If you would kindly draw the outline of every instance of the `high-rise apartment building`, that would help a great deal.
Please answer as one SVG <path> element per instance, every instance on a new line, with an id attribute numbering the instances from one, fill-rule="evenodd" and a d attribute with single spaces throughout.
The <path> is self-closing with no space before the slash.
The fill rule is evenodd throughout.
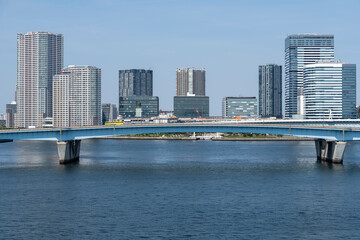
<path id="1" fill-rule="evenodd" d="M 143 96 L 152 96 L 153 94 L 153 71 L 151 70 L 137 69 L 131 69 L 129 70 L 119 70 L 119 97 Z"/>
<path id="2" fill-rule="evenodd" d="M 176 95 L 179 96 L 205 96 L 205 69 L 184 68 L 180 68 L 176 70 Z"/>
<path id="3" fill-rule="evenodd" d="M 40 127 L 42 124 L 44 118 L 52 116 L 52 79 L 54 75 L 59 73 L 63 67 L 63 35 L 59 34 L 58 35 L 47 32 L 31 32 L 23 34 L 19 33 L 17 36 L 17 94 L 16 100 L 17 104 L 17 111 L 16 120 L 18 127 L 27 127 L 31 126 Z"/>
<path id="4" fill-rule="evenodd" d="M 282 67 L 278 65 L 274 64 L 269 64 L 267 65 L 263 65 L 259 66 L 259 115 L 262 117 L 273 117 L 282 118 Z"/>
<path id="5" fill-rule="evenodd" d="M 223 118 L 231 118 L 240 117 L 251 118 L 256 117 L 258 116 L 257 111 L 257 106 L 258 106 L 256 97 L 227 97 L 223 98 Z"/>
<path id="6" fill-rule="evenodd" d="M 304 69 L 304 88 L 305 110 L 305 119 L 352 119 L 356 118 L 356 64 L 346 64 L 339 61 L 319 61 L 318 63 L 306 65 Z"/>
<path id="7" fill-rule="evenodd" d="M 329 61 L 334 60 L 334 35 L 302 34 L 295 34 L 293 35 L 289 35 L 285 40 L 285 117 L 289 118 L 298 113 L 298 98 L 297 93 L 302 91 L 297 89 L 303 87 L 303 81 L 304 77 L 303 74 L 304 66 L 308 64 L 312 64 L 320 60 Z"/>
<path id="8" fill-rule="evenodd" d="M 101 104 L 101 69 L 93 66 L 78 66 L 70 65 L 69 67 L 62 70 L 59 74 L 54 76 L 53 81 L 53 123 L 54 127 L 93 126 L 102 124 L 101 117 L 102 119 Z"/>

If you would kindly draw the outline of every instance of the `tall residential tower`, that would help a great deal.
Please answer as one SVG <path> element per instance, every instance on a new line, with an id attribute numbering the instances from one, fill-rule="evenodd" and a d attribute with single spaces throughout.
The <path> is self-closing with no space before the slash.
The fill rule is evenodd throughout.
<path id="1" fill-rule="evenodd" d="M 102 124 L 101 97 L 101 69 L 91 66 L 78 66 L 70 65 L 69 67 L 62 70 L 60 74 L 54 76 L 53 89 L 53 123 L 54 127 L 92 126 L 100 125 Z"/>
<path id="2" fill-rule="evenodd" d="M 145 96 L 152 96 L 153 94 L 153 71 L 151 70 L 137 69 L 130 69 L 128 70 L 119 70 L 119 97 Z"/>
<path id="3" fill-rule="evenodd" d="M 54 75 L 59 73 L 63 67 L 63 35 L 59 34 L 58 35 L 47 32 L 31 32 L 23 34 L 19 33 L 17 36 L 17 94 L 16 100 L 17 106 L 16 122 L 19 127 L 28 127 L 30 126 L 41 127 L 44 118 L 48 117 L 52 117 L 52 79 Z"/>
<path id="4" fill-rule="evenodd" d="M 288 36 L 285 40 L 285 117 L 289 118 L 298 113 L 298 108 L 297 104 L 298 100 L 298 92 L 302 92 L 301 88 L 303 88 L 303 70 L 305 65 L 314 63 L 320 60 L 334 60 L 334 35 L 302 34 L 294 34 Z"/>
<path id="5" fill-rule="evenodd" d="M 180 68 L 176 70 L 176 96 L 205 96 L 205 69 L 184 68 Z"/>
<path id="6" fill-rule="evenodd" d="M 205 96 L 205 69 L 183 68 L 178 68 L 176 71 L 176 95 L 174 98 L 174 113 L 177 117 L 182 118 L 205 118 L 209 117 L 209 97 Z"/>
<path id="7" fill-rule="evenodd" d="M 273 117 L 282 118 L 282 67 L 278 65 L 274 64 L 265 65 L 259 66 L 259 115 L 262 117 Z"/>

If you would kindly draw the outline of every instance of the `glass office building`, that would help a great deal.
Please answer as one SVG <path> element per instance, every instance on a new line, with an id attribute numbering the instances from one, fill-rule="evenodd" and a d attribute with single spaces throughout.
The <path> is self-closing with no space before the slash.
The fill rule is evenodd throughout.
<path id="1" fill-rule="evenodd" d="M 303 91 L 298 91 L 298 88 L 303 88 L 303 78 L 304 80 L 303 72 L 304 66 L 308 64 L 312 64 L 320 60 L 334 60 L 334 35 L 302 34 L 295 34 L 293 35 L 289 35 L 285 40 L 285 117 L 289 118 L 298 113 L 298 98 L 297 93 Z"/>
<path id="2" fill-rule="evenodd" d="M 304 88 L 305 110 L 305 119 L 352 119 L 356 118 L 356 64 L 346 64 L 339 61 L 336 62 L 332 61 L 320 61 L 319 63 L 307 65 L 304 69 Z"/>
<path id="3" fill-rule="evenodd" d="M 150 96 L 133 96 L 131 97 L 120 97 L 119 102 L 119 115 L 123 118 L 146 118 L 155 117 L 159 115 L 159 99 L 158 97 Z"/>
<path id="4" fill-rule="evenodd" d="M 175 96 L 174 99 L 174 115 L 179 118 L 208 118 L 209 116 L 209 97 L 207 96 Z"/>
<path id="5" fill-rule="evenodd" d="M 278 65 L 274 64 L 265 65 L 259 66 L 259 115 L 262 117 L 273 117 L 282 118 L 282 67 Z"/>
<path id="6" fill-rule="evenodd" d="M 257 101 L 256 97 L 226 97 L 224 98 L 223 99 L 223 118 L 228 118 L 241 117 L 250 118 L 257 117 Z"/>

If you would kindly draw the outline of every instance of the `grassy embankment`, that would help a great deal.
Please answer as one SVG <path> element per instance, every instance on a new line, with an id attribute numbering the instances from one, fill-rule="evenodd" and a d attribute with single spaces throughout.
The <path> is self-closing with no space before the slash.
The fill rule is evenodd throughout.
<path id="1" fill-rule="evenodd" d="M 281 138 L 284 136 L 280 135 L 270 135 L 264 134 L 246 133 L 224 133 L 221 135 L 225 138 Z M 141 134 L 127 135 L 123 137 L 157 137 L 176 138 L 185 138 L 193 135 L 192 134 L 184 133 L 150 133 L 148 134 Z M 196 136 L 201 136 L 202 134 L 197 132 Z"/>

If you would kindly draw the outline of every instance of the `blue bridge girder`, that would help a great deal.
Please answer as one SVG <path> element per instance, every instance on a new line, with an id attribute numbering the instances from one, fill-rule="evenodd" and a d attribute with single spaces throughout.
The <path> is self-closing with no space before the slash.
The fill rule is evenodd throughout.
<path id="1" fill-rule="evenodd" d="M 81 128 L 51 129 L 34 129 L 10 130 L 0 131 L 0 139 L 15 140 L 37 140 L 60 141 L 78 140 L 85 139 L 111 136 L 136 134 L 157 133 L 175 133 L 198 132 L 211 132 L 234 133 L 254 133 L 280 135 L 296 136 L 300 137 L 331 140 L 338 141 L 352 141 L 360 140 L 360 128 L 337 128 L 333 126 L 321 127 L 300 126 L 258 125 L 231 124 L 227 125 L 223 124 L 166 124 L 150 125 L 136 125 L 108 126 Z"/>

